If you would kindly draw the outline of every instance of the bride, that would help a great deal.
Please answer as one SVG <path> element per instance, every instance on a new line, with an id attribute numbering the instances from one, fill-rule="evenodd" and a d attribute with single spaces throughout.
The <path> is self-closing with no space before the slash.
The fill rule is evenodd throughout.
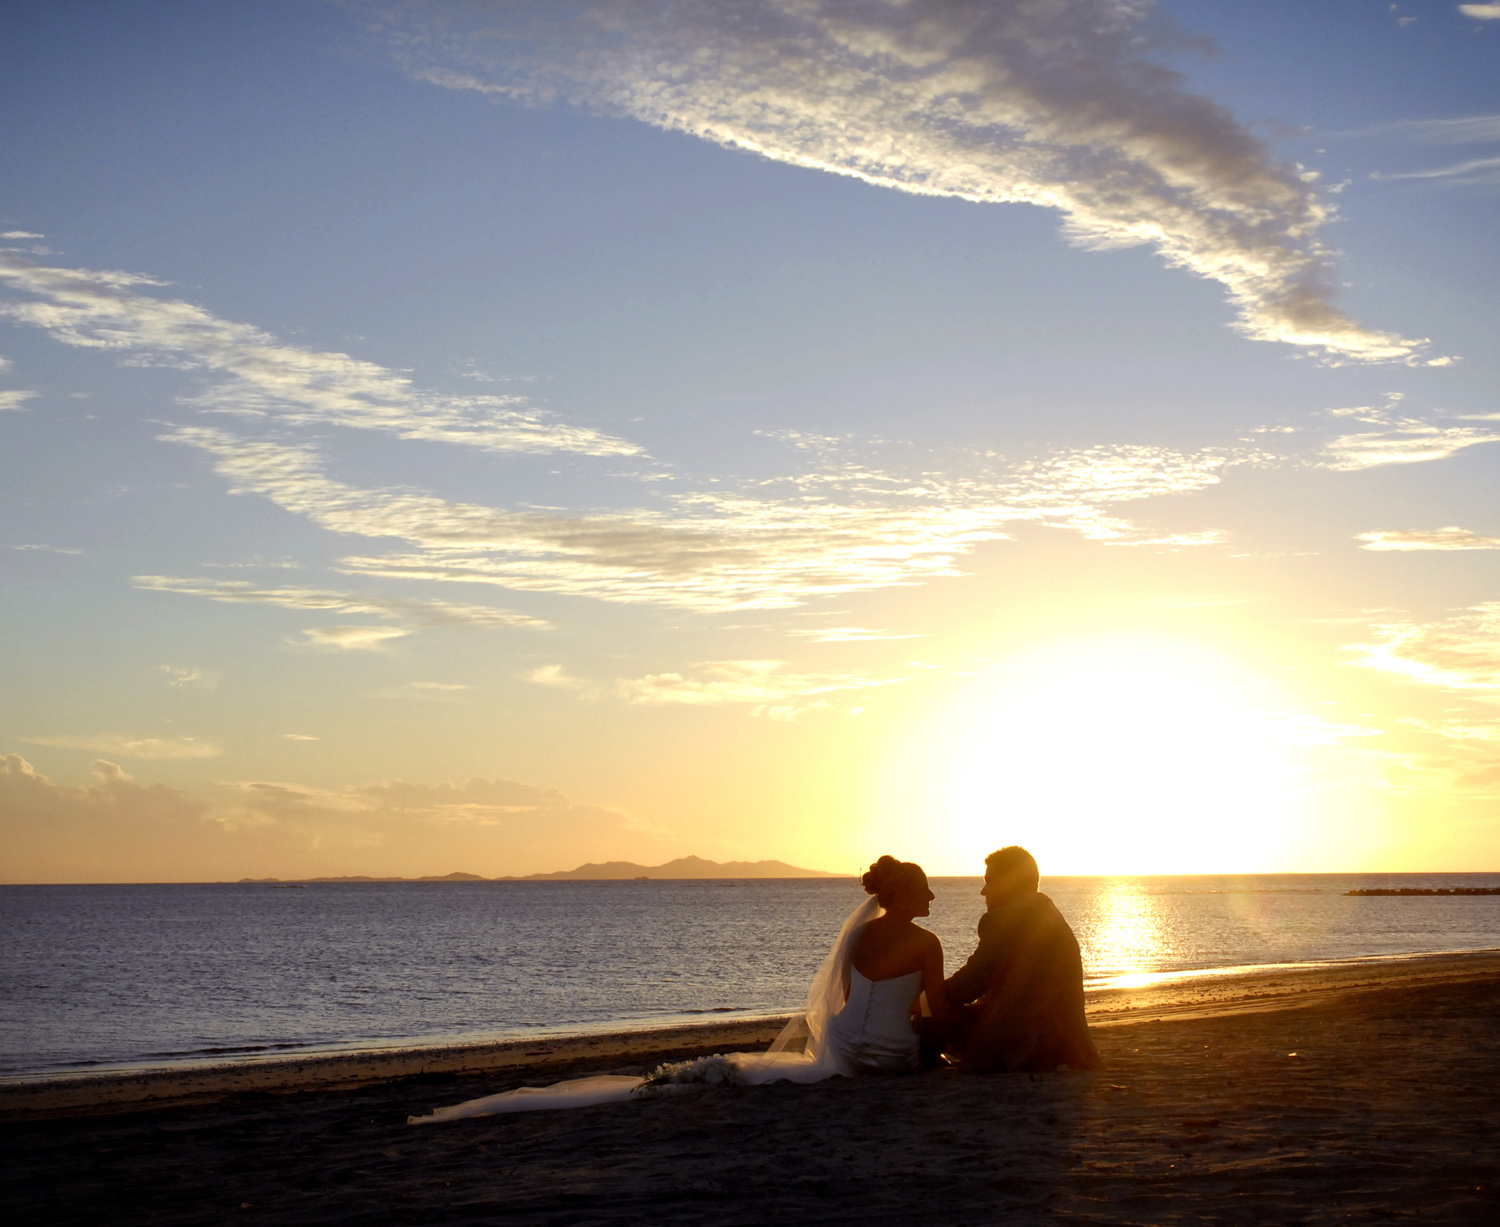
<path id="1" fill-rule="evenodd" d="M 861 879 L 869 898 L 846 919 L 833 946 L 812 980 L 804 1010 L 792 1018 L 766 1053 L 732 1053 L 661 1067 L 648 1077 L 605 1075 L 571 1080 L 541 1088 L 527 1087 L 466 1102 L 420 1117 L 409 1117 L 409 1123 L 428 1123 L 495 1114 L 575 1107 L 629 1099 L 638 1095 L 693 1082 L 757 1085 L 779 1081 L 810 1083 L 838 1075 L 914 1071 L 922 1067 L 919 1039 L 912 1021 L 923 995 L 935 1022 L 945 1023 L 949 1012 L 943 985 L 943 951 L 937 936 L 913 923 L 928 914 L 934 897 L 921 866 L 883 855 Z"/>

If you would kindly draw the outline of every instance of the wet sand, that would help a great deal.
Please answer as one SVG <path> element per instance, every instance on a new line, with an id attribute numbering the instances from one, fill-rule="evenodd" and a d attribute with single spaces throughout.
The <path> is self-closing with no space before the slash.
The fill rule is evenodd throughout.
<path id="1" fill-rule="evenodd" d="M 587 1051 L 553 1043 L 424 1054 L 455 1066 L 413 1073 L 376 1056 L 373 1068 L 301 1066 L 300 1084 L 283 1068 L 255 1091 L 200 1080 L 163 1096 L 175 1104 L 65 1103 L 0 1096 L 7 1161 L 0 1197 L 12 1220 L 54 1223 L 434 1223 L 595 1224 L 1176 1223 L 1344 1223 L 1419 1217 L 1430 1224 L 1500 1222 L 1500 955 L 1484 954 L 1257 974 L 1093 995 L 1090 1005 L 1105 1072 L 965 1077 L 946 1071 L 907 1077 L 693 1092 L 668 1099 L 411 1128 L 405 1116 L 514 1086 L 590 1072 L 639 1072 L 665 1057 L 739 1046 L 746 1024 L 570 1041 L 599 1045 Z"/>

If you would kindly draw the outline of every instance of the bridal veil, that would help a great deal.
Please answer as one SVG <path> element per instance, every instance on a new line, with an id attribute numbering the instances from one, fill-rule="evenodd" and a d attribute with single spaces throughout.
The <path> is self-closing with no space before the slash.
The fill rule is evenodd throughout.
<path id="1" fill-rule="evenodd" d="M 846 918 L 833 945 L 811 981 L 803 1011 L 792 1017 L 765 1053 L 731 1053 L 711 1059 L 717 1067 L 728 1066 L 729 1080 L 746 1086 L 785 1081 L 809 1083 L 852 1072 L 838 1045 L 830 1042 L 829 1022 L 842 1009 L 848 993 L 852 953 L 860 930 L 880 912 L 878 900 L 870 896 Z M 410 1124 L 434 1123 L 497 1114 L 573 1108 L 630 1099 L 651 1088 L 658 1079 L 626 1075 L 601 1075 L 556 1083 L 546 1087 L 524 1087 L 443 1108 L 425 1116 L 407 1118 Z M 690 1070 L 703 1062 L 684 1063 Z"/>

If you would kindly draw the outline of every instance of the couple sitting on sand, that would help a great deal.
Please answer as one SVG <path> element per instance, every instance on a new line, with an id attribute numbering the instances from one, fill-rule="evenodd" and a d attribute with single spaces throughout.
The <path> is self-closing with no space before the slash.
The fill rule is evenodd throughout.
<path id="1" fill-rule="evenodd" d="M 766 1053 L 726 1053 L 662 1066 L 648 1076 L 599 1075 L 537 1088 L 525 1087 L 456 1105 L 408 1122 L 427 1123 L 494 1114 L 586 1106 L 681 1089 L 692 1084 L 816 1082 L 833 1076 L 916 1071 L 947 1058 L 969 1073 L 1101 1067 L 1085 1023 L 1080 952 L 1072 931 L 1050 899 L 1039 892 L 1037 863 L 1022 847 L 1006 847 L 988 856 L 983 894 L 989 908 L 979 922 L 979 944 L 963 968 L 944 981 L 942 945 L 934 934 L 916 925 L 934 897 L 921 866 L 882 856 L 862 878 L 868 898 L 847 920 L 813 980 L 804 1010 L 789 1022 Z M 925 993 L 927 1016 L 918 1008 Z"/>
<path id="2" fill-rule="evenodd" d="M 983 894 L 988 906 L 978 925 L 979 944 L 961 970 L 944 981 L 942 946 L 936 936 L 913 922 L 928 913 L 933 895 L 921 866 L 884 856 L 864 875 L 863 885 L 884 911 L 861 927 L 850 950 L 846 1003 L 829 1021 L 829 1046 L 838 1048 L 849 1073 L 916 1069 L 937 1064 L 943 1053 L 963 1070 L 974 1072 L 1100 1068 L 1100 1060 L 1086 1029 L 1080 951 L 1072 930 L 1051 900 L 1040 891 L 1036 860 L 1024 849 L 1011 845 L 987 856 Z M 927 1017 L 918 1017 L 919 993 L 925 994 Z"/>

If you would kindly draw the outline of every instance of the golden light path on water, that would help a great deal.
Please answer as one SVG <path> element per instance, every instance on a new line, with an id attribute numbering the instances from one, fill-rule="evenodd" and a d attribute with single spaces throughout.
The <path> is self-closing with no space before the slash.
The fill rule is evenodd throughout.
<path id="1" fill-rule="evenodd" d="M 1273 951 L 1306 936 L 1306 920 L 1299 920 L 1297 906 L 1287 907 L 1288 893 L 1316 893 L 1316 888 L 1269 891 L 1254 879 L 1205 877 L 1174 880 L 1157 877 L 1144 882 L 1127 880 L 1102 882 L 1073 920 L 1088 980 L 1097 987 L 1135 988 L 1186 977 L 1232 973 L 1235 967 L 1212 967 L 1214 959 L 1243 959 L 1246 936 L 1252 937 L 1260 950 Z M 1169 896 L 1213 896 L 1211 905 L 1186 908 Z M 1184 916 L 1192 915 L 1191 928 L 1184 928 Z M 1251 963 L 1247 966 L 1274 966 L 1280 963 Z M 1193 966 L 1203 960 L 1210 966 Z"/>
<path id="2" fill-rule="evenodd" d="M 971 866 L 1000 841 L 1027 845 L 1048 874 L 1241 873 L 1281 869 L 1297 819 L 1299 767 L 1292 752 L 1301 733 L 1298 718 L 1263 680 L 1210 653 L 1153 641 L 1117 641 L 1063 646 L 983 678 L 949 714 L 940 744 L 947 790 L 944 859 Z M 1120 941 L 1132 940 L 1128 905 L 1121 903 Z"/>
<path id="3" fill-rule="evenodd" d="M 1151 981 L 1149 970 L 1171 951 L 1165 944 L 1153 900 L 1137 888 L 1125 883 L 1110 884 L 1098 903 L 1096 913 L 1078 935 L 1087 967 L 1111 975 L 1111 982 L 1122 987 L 1136 987 Z"/>

